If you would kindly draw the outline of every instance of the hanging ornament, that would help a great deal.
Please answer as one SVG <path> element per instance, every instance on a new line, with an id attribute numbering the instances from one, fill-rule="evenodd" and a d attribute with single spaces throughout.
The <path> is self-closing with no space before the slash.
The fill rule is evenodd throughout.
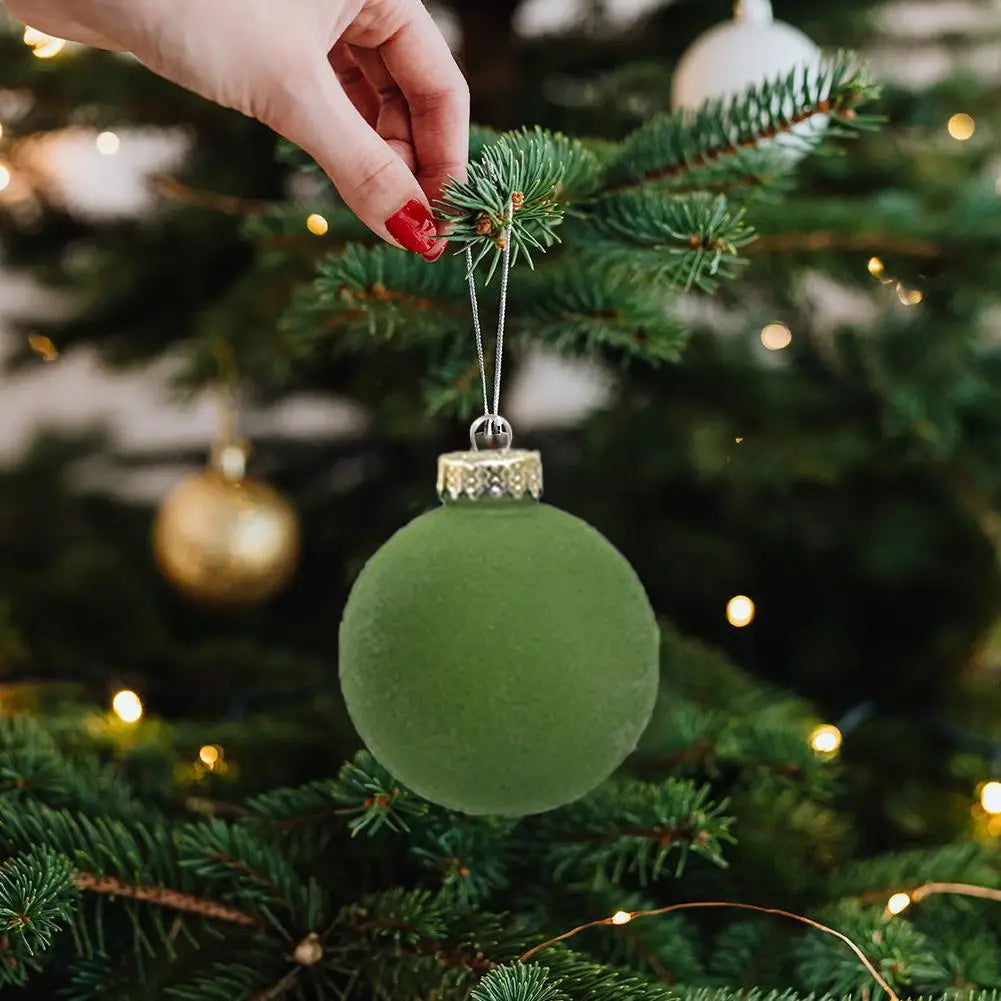
<path id="1" fill-rule="evenodd" d="M 733 20 L 716 25 L 698 38 L 683 54 L 674 74 L 672 90 L 672 105 L 677 110 L 696 110 L 709 101 L 736 97 L 751 87 L 786 77 L 794 70 L 801 71 L 803 79 L 816 74 L 821 62 L 821 50 L 801 30 L 774 18 L 769 0 L 736 0 Z M 793 127 L 788 135 L 778 137 L 773 141 L 782 148 L 785 158 L 795 158 L 806 153 L 809 145 L 803 141 L 826 128 L 827 116 L 817 115 Z"/>
<path id="2" fill-rule="evenodd" d="M 231 407 L 224 402 L 222 442 L 214 448 L 209 468 L 180 481 L 165 497 L 156 516 L 153 532 L 154 557 L 163 575 L 181 591 L 200 602 L 217 605 L 251 605 L 267 600 L 286 584 L 295 567 L 299 549 L 299 530 L 295 513 L 287 501 L 269 485 L 244 474 L 250 446 L 235 437 Z"/>
<path id="3" fill-rule="evenodd" d="M 349 596 L 340 630 L 340 676 L 347 707 L 358 732 L 376 758 L 404 784 L 431 801 L 471 814 L 522 815 L 544 811 L 574 800 L 607 778 L 635 746 L 652 712 L 658 681 L 658 626 L 641 583 L 623 556 L 587 523 L 541 502 L 542 468 L 539 452 L 513 449 L 511 427 L 498 413 L 512 205 L 509 204 L 502 273 L 493 408 L 489 406 L 470 252 L 466 257 L 484 396 L 484 414 L 470 429 L 470 450 L 442 455 L 438 462 L 438 495 L 444 504 L 400 529 L 366 564 Z M 483 437 L 495 448 L 479 449 Z"/>

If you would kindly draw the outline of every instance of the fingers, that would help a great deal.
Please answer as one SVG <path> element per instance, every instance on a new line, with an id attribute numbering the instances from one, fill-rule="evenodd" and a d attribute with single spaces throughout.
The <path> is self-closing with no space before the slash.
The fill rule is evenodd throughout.
<path id="1" fill-rule="evenodd" d="M 438 197 L 449 176 L 465 178 L 468 148 L 469 104 L 468 87 L 444 39 L 420 0 L 367 0 L 356 20 L 345 32 L 344 38 L 356 47 L 377 49 L 389 74 L 404 96 L 409 109 L 414 149 L 417 157 L 417 178 L 428 199 L 432 201 Z"/>
<path id="2" fill-rule="evenodd" d="M 379 97 L 363 71 L 347 43 L 339 41 L 329 53 L 329 61 L 346 95 L 365 120 L 371 127 L 376 128 L 380 109 Z"/>
<path id="3" fill-rule="evenodd" d="M 296 102 L 294 119 L 285 123 L 284 133 L 313 156 L 330 177 L 344 201 L 376 234 L 389 242 L 432 260 L 440 256 L 435 225 L 427 199 L 411 170 L 398 153 L 380 137 L 349 99 L 327 65 L 318 67 L 312 96 Z"/>
<path id="4" fill-rule="evenodd" d="M 401 157 L 412 171 L 417 171 L 417 159 L 414 151 L 409 107 L 401 90 L 389 73 L 378 50 L 353 49 L 354 58 L 370 84 L 379 106 L 375 126 L 376 130 Z"/>

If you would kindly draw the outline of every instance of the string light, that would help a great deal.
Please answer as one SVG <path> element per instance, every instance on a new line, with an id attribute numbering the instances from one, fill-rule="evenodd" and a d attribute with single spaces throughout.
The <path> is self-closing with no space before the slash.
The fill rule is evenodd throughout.
<path id="1" fill-rule="evenodd" d="M 329 227 L 326 218 L 318 213 L 311 213 L 306 220 L 306 226 L 310 233 L 319 236 L 325 235 L 328 231 Z"/>
<path id="2" fill-rule="evenodd" d="M 761 331 L 760 336 L 762 345 L 768 350 L 773 351 L 783 350 L 791 344 L 792 336 L 790 329 L 784 324 L 779 322 L 768 323 Z"/>
<path id="3" fill-rule="evenodd" d="M 812 730 L 809 739 L 810 746 L 816 754 L 828 756 L 833 756 L 839 751 L 842 743 L 843 737 L 839 728 L 832 724 L 820 724 Z"/>
<path id="4" fill-rule="evenodd" d="M 112 708 L 116 715 L 125 723 L 135 723 L 143 716 L 143 705 L 138 695 L 133 691 L 125 689 L 116 693 L 112 701 Z"/>
<path id="5" fill-rule="evenodd" d="M 36 58 L 47 59 L 52 58 L 60 53 L 66 44 L 66 40 L 46 33 L 27 25 L 24 30 L 23 39 L 24 43 L 32 48 L 32 53 Z"/>
<path id="6" fill-rule="evenodd" d="M 922 302 L 924 297 L 922 292 L 917 289 L 908 289 L 903 284 L 898 282 L 896 288 L 898 298 L 901 303 L 906 306 L 915 306 Z"/>
<path id="7" fill-rule="evenodd" d="M 0 138 L 2 138 L 3 134 L 3 124 L 1 120 L 0 122 Z"/>
<path id="8" fill-rule="evenodd" d="M 877 256 L 873 256 L 868 260 L 867 267 L 870 274 L 877 277 L 883 273 L 885 266 L 883 261 Z"/>
<path id="9" fill-rule="evenodd" d="M 632 915 L 628 912 L 619 910 L 610 918 L 612 925 L 623 925 L 629 923 L 632 919 Z"/>
<path id="10" fill-rule="evenodd" d="M 96 147 L 99 152 L 104 155 L 113 155 L 119 150 L 120 144 L 120 140 L 117 134 L 111 131 L 103 131 L 96 136 L 95 143 Z"/>
<path id="11" fill-rule="evenodd" d="M 1 191 L 7 188 L 11 182 L 12 176 L 10 169 L 4 164 L 0 162 L 0 191 Z"/>
<path id="12" fill-rule="evenodd" d="M 199 749 L 198 756 L 201 762 L 210 770 L 214 769 L 216 765 L 222 757 L 222 748 L 217 745 L 204 745 Z"/>
<path id="13" fill-rule="evenodd" d="M 951 137 L 959 141 L 964 141 L 968 140 L 973 136 L 976 129 L 976 123 L 971 115 L 964 113 L 957 113 L 950 117 L 947 124 L 948 131 Z"/>
<path id="14" fill-rule="evenodd" d="M 726 607 L 726 616 L 729 623 L 736 628 L 744 628 L 754 620 L 756 610 L 754 602 L 748 597 L 744 595 L 736 595 L 729 600 Z"/>
<path id="15" fill-rule="evenodd" d="M 983 784 L 980 790 L 980 803 L 984 810 L 989 814 L 996 815 L 1001 814 L 1001 781 L 992 780 Z"/>
<path id="16" fill-rule="evenodd" d="M 735 437 L 735 443 L 738 444 L 742 443 L 744 439 L 743 437 Z"/>
<path id="17" fill-rule="evenodd" d="M 911 904 L 912 900 L 911 896 L 907 893 L 903 892 L 898 892 L 891 895 L 886 906 L 886 910 L 890 915 L 895 916 L 901 913 Z"/>

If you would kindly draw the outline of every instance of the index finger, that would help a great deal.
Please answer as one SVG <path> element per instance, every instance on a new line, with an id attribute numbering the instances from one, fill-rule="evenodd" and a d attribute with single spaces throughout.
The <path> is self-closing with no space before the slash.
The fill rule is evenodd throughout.
<path id="1" fill-rule="evenodd" d="M 445 40 L 420 0 L 400 0 L 396 2 L 375 0 L 365 7 L 344 37 L 356 46 L 378 49 L 387 69 L 403 93 L 410 111 L 413 141 L 417 164 L 417 179 L 430 201 L 438 198 L 449 176 L 465 179 L 468 153 L 469 116 L 469 90 Z"/>

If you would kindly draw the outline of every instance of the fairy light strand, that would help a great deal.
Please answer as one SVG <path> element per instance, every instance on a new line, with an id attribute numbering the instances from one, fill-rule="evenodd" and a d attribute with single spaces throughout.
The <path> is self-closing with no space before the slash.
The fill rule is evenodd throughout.
<path id="1" fill-rule="evenodd" d="M 695 901 L 669 905 L 662 908 L 627 912 L 619 911 L 612 916 L 588 922 L 535 946 L 520 956 L 518 961 L 524 963 L 540 952 L 558 943 L 569 939 L 588 929 L 605 926 L 621 925 L 640 918 L 661 916 L 678 911 L 697 909 L 736 909 L 782 917 L 806 925 L 840 940 L 853 952 L 876 983 L 883 989 L 890 1001 L 900 1001 L 899 997 L 857 944 L 844 933 L 805 916 L 781 909 L 736 902 L 718 901 Z M 1000 891 L 997 899 L 1001 899 Z M 944 886 L 953 884 L 939 884 Z"/>

